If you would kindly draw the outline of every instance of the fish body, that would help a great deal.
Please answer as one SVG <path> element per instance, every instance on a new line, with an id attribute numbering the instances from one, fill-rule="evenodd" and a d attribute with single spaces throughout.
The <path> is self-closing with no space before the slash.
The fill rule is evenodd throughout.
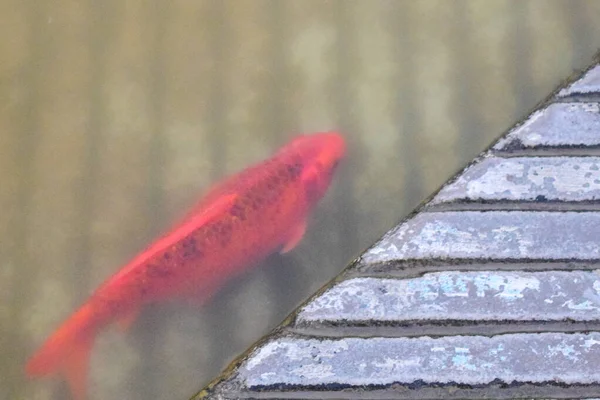
<path id="1" fill-rule="evenodd" d="M 283 147 L 271 158 L 239 173 L 212 188 L 185 218 L 103 283 L 91 296 L 43 345 L 30 359 L 26 367 L 27 374 L 31 377 L 62 374 L 69 384 L 74 400 L 83 400 L 86 396 L 86 385 L 90 351 L 97 332 L 114 321 L 125 328 L 131 324 L 144 305 L 174 299 L 189 299 L 198 304 L 203 304 L 227 281 L 278 251 L 284 253 L 295 247 L 304 234 L 308 217 L 329 186 L 335 170 L 345 151 L 345 140 L 336 132 L 323 132 L 310 135 L 300 135 Z"/>

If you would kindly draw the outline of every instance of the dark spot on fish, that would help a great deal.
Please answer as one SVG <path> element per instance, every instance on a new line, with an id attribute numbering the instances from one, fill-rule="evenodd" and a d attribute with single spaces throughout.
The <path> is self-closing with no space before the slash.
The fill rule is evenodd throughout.
<path id="1" fill-rule="evenodd" d="M 181 244 L 182 248 L 182 257 L 185 259 L 199 256 L 199 251 L 198 251 L 196 238 L 192 236 L 189 237 L 184 239 Z"/>
<path id="2" fill-rule="evenodd" d="M 236 203 L 231 209 L 230 211 L 231 215 L 243 221 L 244 220 L 246 219 L 246 212 L 245 208 L 241 205 Z"/>
<path id="3" fill-rule="evenodd" d="M 186 238 L 185 238 L 183 242 L 184 246 L 191 248 L 196 248 L 197 246 L 197 241 L 195 236 L 191 236 Z"/>
<path id="4" fill-rule="evenodd" d="M 153 264 L 148 266 L 146 269 L 146 273 L 148 277 L 155 278 L 155 277 L 162 278 L 169 276 L 171 273 L 171 271 L 169 267 L 163 264 Z M 141 287 L 146 286 L 144 285 L 140 285 Z"/>
<path id="5" fill-rule="evenodd" d="M 189 256 L 193 256 L 195 258 L 199 258 L 203 257 L 204 254 L 204 250 L 202 246 L 197 243 L 196 244 L 194 248 L 193 254 Z"/>
<path id="6" fill-rule="evenodd" d="M 279 193 L 275 188 L 273 188 L 271 189 L 266 191 L 264 198 L 266 204 L 269 205 L 273 204 Z"/>
<path id="7" fill-rule="evenodd" d="M 163 256 L 165 260 L 169 260 L 171 259 L 171 255 L 169 251 L 165 252 Z"/>
<path id="8" fill-rule="evenodd" d="M 293 180 L 297 179 L 300 175 L 302 171 L 303 167 L 303 166 L 300 162 L 296 161 L 295 163 L 287 165 L 287 170 L 289 177 Z"/>
<path id="9" fill-rule="evenodd" d="M 222 230 L 223 234 L 230 235 L 231 235 L 232 229 L 231 225 L 229 224 L 224 224 L 222 228 Z"/>
<path id="10" fill-rule="evenodd" d="M 228 245 L 230 243 L 232 234 L 232 228 L 230 224 L 224 223 L 220 224 L 219 231 L 219 243 L 224 247 Z"/>

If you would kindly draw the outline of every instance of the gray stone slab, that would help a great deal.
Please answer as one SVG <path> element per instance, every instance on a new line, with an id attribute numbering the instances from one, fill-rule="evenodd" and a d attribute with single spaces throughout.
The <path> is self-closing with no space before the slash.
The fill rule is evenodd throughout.
<path id="1" fill-rule="evenodd" d="M 440 260 L 463 259 L 502 260 L 518 259 L 523 260 L 600 260 L 600 212 L 575 212 L 473 211 L 461 212 L 433 212 L 421 213 L 390 231 L 361 257 L 364 263 L 386 262 L 405 259 L 423 260 L 431 258 Z"/>
<path id="2" fill-rule="evenodd" d="M 482 200 L 497 201 L 504 200 L 511 201 L 522 200 L 526 201 L 539 200 L 580 201 L 592 201 L 600 199 L 600 157 L 521 157 L 509 158 L 487 157 L 466 169 L 464 173 L 455 181 L 443 188 L 430 203 L 435 204 L 456 201 L 473 201 Z"/>
<path id="3" fill-rule="evenodd" d="M 544 333 L 538 334 L 511 334 L 488 337 L 484 336 L 449 336 L 438 338 L 421 337 L 417 338 L 378 338 L 308 339 L 285 337 L 271 341 L 256 350 L 238 369 L 238 378 L 249 389 L 284 385 L 313 387 L 323 385 L 346 386 L 408 384 L 416 382 L 424 384 L 483 385 L 500 382 L 513 384 L 521 382 L 529 383 L 591 384 L 600 382 L 600 332 L 585 334 Z"/>
<path id="4" fill-rule="evenodd" d="M 568 87 L 563 89 L 559 91 L 558 96 L 564 96 L 574 94 L 584 94 L 596 92 L 600 92 L 600 66 L 596 66 L 588 71 L 583 77 Z"/>
<path id="5" fill-rule="evenodd" d="M 415 322 L 452 320 L 469 321 L 499 321 L 503 322 L 530 321 L 589 321 L 600 320 L 600 274 L 596 271 L 508 272 L 484 271 L 472 272 L 449 271 L 427 274 L 419 278 L 401 279 L 355 278 L 340 282 L 302 308 L 297 316 L 297 323 L 326 322 L 344 323 L 366 321 L 372 324 L 379 322 Z"/>
<path id="6" fill-rule="evenodd" d="M 508 135 L 497 142 L 493 149 L 498 150 L 524 149 L 528 148 L 547 147 L 600 146 L 600 105 L 596 103 L 557 103 L 549 105 L 546 109 L 535 111 L 524 123 L 513 130 Z"/>

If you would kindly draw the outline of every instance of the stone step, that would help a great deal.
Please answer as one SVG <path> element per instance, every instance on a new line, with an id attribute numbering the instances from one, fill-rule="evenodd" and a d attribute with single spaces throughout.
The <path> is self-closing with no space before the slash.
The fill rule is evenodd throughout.
<path id="1" fill-rule="evenodd" d="M 362 398 L 349 391 L 347 397 L 341 389 L 387 389 L 387 398 L 426 398 L 428 392 L 444 390 L 447 398 L 473 397 L 483 392 L 500 399 L 518 392 L 523 397 L 544 395 L 549 389 L 563 396 L 590 395 L 600 393 L 600 369 L 597 364 L 600 357 L 600 332 L 571 334 L 559 333 L 511 334 L 492 336 L 459 336 L 404 338 L 368 338 L 320 339 L 285 336 L 273 340 L 256 349 L 238 368 L 237 379 L 245 389 L 261 393 L 276 391 L 279 398 L 286 398 L 286 391 L 335 391 L 337 398 Z"/>
<path id="2" fill-rule="evenodd" d="M 416 325 L 411 334 L 422 334 L 425 326 L 434 323 L 448 329 L 438 329 L 439 334 L 454 332 L 456 324 L 462 332 L 490 332 L 490 324 L 495 325 L 495 331 L 521 329 L 519 322 L 537 322 L 533 329 L 547 330 L 549 322 L 571 323 L 584 322 L 597 326 L 600 321 L 600 271 L 548 271 L 544 272 L 504 271 L 445 271 L 425 274 L 421 277 L 409 279 L 356 278 L 339 282 L 301 308 L 296 318 L 295 327 L 309 328 L 318 335 L 320 329 L 334 327 L 357 327 L 371 333 L 371 327 L 389 326 L 395 329 L 383 330 L 389 334 L 406 334 L 407 329 L 397 329 Z M 484 325 L 482 330 L 474 330 L 476 325 Z M 551 329 L 565 329 L 552 324 Z"/>
<path id="3" fill-rule="evenodd" d="M 595 66 L 585 73 L 580 79 L 570 86 L 559 91 L 558 96 L 562 97 L 575 94 L 581 94 L 596 93 L 600 92 L 600 66 Z"/>
<path id="4" fill-rule="evenodd" d="M 592 146 L 600 146 L 600 104 L 593 102 L 587 103 L 557 103 L 551 104 L 546 108 L 536 111 L 522 124 L 514 129 L 505 137 L 499 140 L 492 150 L 504 151 L 543 148 L 562 148 Z"/>
<path id="5" fill-rule="evenodd" d="M 464 211 L 460 212 L 426 212 L 418 214 L 388 233 L 361 257 L 362 264 L 390 262 L 396 262 L 409 259 L 424 260 L 430 259 L 447 260 L 540 260 L 548 261 L 565 260 L 579 260 L 596 261 L 600 259 L 600 212 L 502 211 Z"/>
<path id="6" fill-rule="evenodd" d="M 521 157 L 511 158 L 487 157 L 467 168 L 463 174 L 454 181 L 444 187 L 429 204 L 436 205 L 453 202 L 476 202 L 515 201 L 538 202 L 542 203 L 550 201 L 557 202 L 597 202 L 600 198 L 600 157 Z"/>

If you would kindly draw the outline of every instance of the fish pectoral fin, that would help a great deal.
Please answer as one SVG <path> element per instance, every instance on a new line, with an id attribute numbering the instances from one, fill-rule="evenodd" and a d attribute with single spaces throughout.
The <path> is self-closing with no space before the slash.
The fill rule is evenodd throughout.
<path id="1" fill-rule="evenodd" d="M 299 243 L 303 237 L 305 233 L 307 225 L 306 220 L 303 220 L 295 226 L 291 232 L 291 234 L 281 250 L 280 249 L 280 254 L 284 254 L 290 251 L 296 247 Z"/>
<path id="2" fill-rule="evenodd" d="M 304 187 L 306 198 L 311 202 L 315 202 L 320 197 L 319 192 L 320 194 L 320 177 L 322 174 L 322 170 L 315 166 L 313 166 L 308 168 L 302 173 L 301 177 L 301 181 Z"/>
<path id="3" fill-rule="evenodd" d="M 122 332 L 128 332 L 131 327 L 139 315 L 141 309 L 135 308 L 130 311 L 124 314 L 116 319 L 116 323 L 119 328 Z"/>

